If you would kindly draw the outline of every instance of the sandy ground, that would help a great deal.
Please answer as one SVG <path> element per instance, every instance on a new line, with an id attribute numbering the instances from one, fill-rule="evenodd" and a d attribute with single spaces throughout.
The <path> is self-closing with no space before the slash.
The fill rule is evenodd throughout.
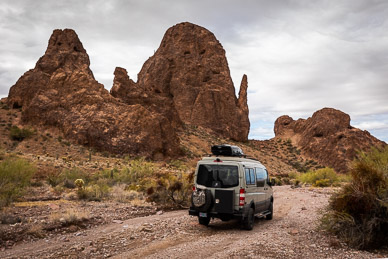
<path id="1" fill-rule="evenodd" d="M 290 188 L 290 186 L 274 187 L 274 220 L 256 219 L 253 231 L 242 230 L 238 221 L 223 222 L 216 219 L 211 221 L 209 227 L 199 225 L 196 217 L 189 216 L 187 210 L 169 212 L 145 217 L 139 217 L 109 224 L 77 232 L 19 244 L 10 249 L 0 252 L 0 258 L 103 258 L 107 257 L 122 258 L 236 258 L 244 257 L 249 258 L 367 258 L 388 257 L 387 253 L 383 252 L 375 253 L 350 249 L 335 238 L 327 236 L 317 230 L 317 223 L 322 209 L 326 206 L 332 190 L 328 189 Z"/>

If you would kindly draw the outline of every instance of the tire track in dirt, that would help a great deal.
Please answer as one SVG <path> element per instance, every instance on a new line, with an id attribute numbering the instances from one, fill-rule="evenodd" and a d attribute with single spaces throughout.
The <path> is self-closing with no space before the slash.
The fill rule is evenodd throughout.
<path id="1" fill-rule="evenodd" d="M 67 234 L 69 242 L 62 241 L 62 236 L 26 244 L 17 245 L 12 249 L 0 252 L 0 258 L 104 258 L 108 257 L 119 258 L 219 258 L 241 257 L 262 258 L 311 258 L 315 257 L 346 258 L 365 258 L 378 257 L 378 255 L 362 251 L 353 250 L 339 243 L 337 247 L 330 246 L 331 239 L 316 230 L 317 222 L 320 216 L 319 212 L 327 203 L 330 196 L 330 190 L 301 188 L 292 190 L 289 186 L 274 187 L 274 220 L 256 219 L 254 229 L 250 231 L 241 230 L 239 222 L 235 221 L 223 222 L 219 220 L 212 220 L 209 227 L 199 225 L 196 217 L 189 216 L 187 210 L 169 212 L 157 215 L 126 220 L 121 224 L 109 224 L 85 231 L 79 237 L 72 234 Z"/>

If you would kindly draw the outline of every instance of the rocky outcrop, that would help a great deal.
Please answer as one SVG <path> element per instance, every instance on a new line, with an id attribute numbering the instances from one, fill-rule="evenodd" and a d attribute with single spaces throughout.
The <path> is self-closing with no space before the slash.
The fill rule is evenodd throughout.
<path id="1" fill-rule="evenodd" d="M 172 120 L 176 123 L 182 122 L 188 124 L 207 128 L 224 137 L 239 141 L 247 141 L 250 126 L 249 122 L 247 100 L 247 76 L 243 77 L 242 85 L 239 98 L 235 97 L 235 92 L 224 50 L 222 46 L 211 32 L 199 26 L 186 22 L 171 27 L 165 34 L 159 48 L 152 57 L 147 60 L 138 75 L 138 80 L 136 84 L 125 78 L 125 86 L 118 86 L 119 78 L 115 79 L 115 84 L 111 92 L 113 96 L 120 98 L 127 103 L 137 103 L 140 95 L 143 103 L 147 99 L 162 99 L 164 102 L 158 102 L 163 112 L 170 110 L 170 115 L 178 114 Z M 117 69 L 117 77 L 124 77 Z"/>
<path id="2" fill-rule="evenodd" d="M 167 119 L 171 127 L 175 129 L 180 129 L 183 124 L 179 117 L 174 105 L 171 97 L 162 94 L 146 91 L 132 80 L 129 77 L 127 72 L 124 68 L 116 67 L 114 74 L 114 82 L 113 86 L 111 90 L 111 95 L 119 99 L 125 103 L 132 105 L 141 105 L 145 107 L 153 113 L 158 115 Z"/>
<path id="3" fill-rule="evenodd" d="M 38 61 L 35 68 L 25 73 L 10 90 L 8 98 L 9 105 L 15 108 L 22 107 L 22 122 L 48 127 L 60 128 L 66 137 L 77 143 L 116 153 L 125 153 L 158 157 L 163 155 L 172 156 L 180 154 L 179 141 L 176 132 L 185 124 L 204 127 L 224 137 L 239 141 L 246 141 L 249 133 L 249 124 L 247 100 L 247 78 L 244 74 L 240 89 L 239 99 L 235 95 L 235 89 L 231 79 L 224 49 L 212 33 L 202 27 L 189 23 L 181 23 L 169 29 L 166 33 L 159 48 L 154 55 L 146 61 L 138 75 L 138 82 L 131 81 L 125 68 L 116 68 L 113 86 L 110 93 L 96 81 L 89 67 L 90 63 L 88 55 L 74 30 L 54 30 L 45 53 Z"/>
<path id="4" fill-rule="evenodd" d="M 330 108 L 324 108 L 314 113 L 311 118 L 294 120 L 290 117 L 286 115 L 280 117 L 276 120 L 274 128 L 275 138 L 287 139 L 291 139 L 293 144 L 300 148 L 305 155 L 318 161 L 323 165 L 331 167 L 337 171 L 343 173 L 347 172 L 349 164 L 356 156 L 358 151 L 368 151 L 372 147 L 384 147 L 386 143 L 375 138 L 367 131 L 363 131 L 359 129 L 355 128 L 350 125 L 350 116 L 338 110 Z"/>
<path id="5" fill-rule="evenodd" d="M 179 145 L 175 129 L 166 117 L 153 112 L 140 102 L 131 104 L 124 103 L 113 97 L 95 79 L 89 67 L 89 58 L 77 35 L 73 30 L 67 29 L 63 30 L 55 30 L 50 38 L 48 47 L 43 57 L 39 59 L 34 69 L 25 73 L 10 90 L 8 102 L 11 107 L 22 107 L 22 121 L 42 126 L 60 128 L 66 137 L 77 143 L 116 153 L 122 153 L 160 157 L 164 155 L 171 156 L 179 154 Z M 133 83 L 129 78 L 125 77 L 126 72 L 118 69 L 115 84 L 118 93 L 125 91 L 121 87 L 125 85 L 132 87 Z"/>

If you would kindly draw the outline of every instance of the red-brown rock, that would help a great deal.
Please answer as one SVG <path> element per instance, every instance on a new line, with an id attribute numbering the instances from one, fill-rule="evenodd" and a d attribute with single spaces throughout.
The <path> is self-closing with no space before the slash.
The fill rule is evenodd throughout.
<path id="1" fill-rule="evenodd" d="M 274 128 L 276 138 L 287 139 L 291 139 L 294 145 L 300 148 L 305 155 L 318 161 L 323 165 L 331 167 L 340 172 L 346 172 L 350 163 L 356 156 L 358 150 L 363 151 L 368 151 L 372 147 L 384 147 L 386 143 L 375 138 L 367 131 L 363 131 L 359 129 L 355 128 L 350 125 L 350 116 L 338 110 L 330 108 L 324 108 L 314 113 L 312 117 L 305 120 L 299 118 L 296 122 L 290 117 L 286 115 L 280 117 L 276 120 Z"/>
<path id="2" fill-rule="evenodd" d="M 113 97 L 95 79 L 89 67 L 89 58 L 74 30 L 66 29 L 64 30 L 55 30 L 50 38 L 48 47 L 44 56 L 40 58 L 34 69 L 25 73 L 10 90 L 8 101 L 11 107 L 22 107 L 22 120 L 27 123 L 44 126 L 60 128 L 66 137 L 81 144 L 116 153 L 122 153 L 160 157 L 160 154 L 171 156 L 179 154 L 179 143 L 174 129 L 166 117 L 152 112 L 145 106 L 139 103 L 131 105 L 123 103 Z M 124 74 L 122 70 L 116 73 Z"/>
<path id="3" fill-rule="evenodd" d="M 143 91 L 140 95 L 150 97 L 160 96 L 171 100 L 172 108 L 168 102 L 164 109 L 173 109 L 179 115 L 176 119 L 188 124 L 210 129 L 224 137 L 239 141 L 247 141 L 250 124 L 249 124 L 247 100 L 247 77 L 244 75 L 239 99 L 236 98 L 234 87 L 223 47 L 211 32 L 199 26 L 187 22 L 178 24 L 167 30 L 159 47 L 155 54 L 145 62 L 138 76 L 138 81 L 136 85 L 136 91 Z M 118 88 L 112 89 L 112 95 L 124 98 L 128 102 L 132 102 L 134 98 L 130 92 L 134 89 L 133 85 L 126 87 L 128 93 L 119 93 Z"/>

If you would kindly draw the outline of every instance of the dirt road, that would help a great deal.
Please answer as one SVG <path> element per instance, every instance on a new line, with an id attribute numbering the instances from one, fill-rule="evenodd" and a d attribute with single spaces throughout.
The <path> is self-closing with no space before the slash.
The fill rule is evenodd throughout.
<path id="1" fill-rule="evenodd" d="M 20 244 L 11 249 L 0 252 L 0 258 L 102 258 L 106 257 L 121 258 L 218 258 L 233 257 L 274 258 L 377 258 L 385 255 L 350 249 L 336 239 L 325 236 L 316 230 L 316 223 L 321 210 L 327 203 L 330 196 L 329 189 L 314 189 L 302 188 L 292 189 L 288 186 L 274 187 L 275 204 L 273 220 L 256 219 L 254 229 L 250 231 L 241 230 L 238 222 L 234 221 L 224 222 L 217 220 L 211 220 L 209 227 L 200 226 L 196 217 L 189 216 L 187 211 L 176 211 L 118 222 L 75 233 L 63 235 L 30 243 Z"/>

